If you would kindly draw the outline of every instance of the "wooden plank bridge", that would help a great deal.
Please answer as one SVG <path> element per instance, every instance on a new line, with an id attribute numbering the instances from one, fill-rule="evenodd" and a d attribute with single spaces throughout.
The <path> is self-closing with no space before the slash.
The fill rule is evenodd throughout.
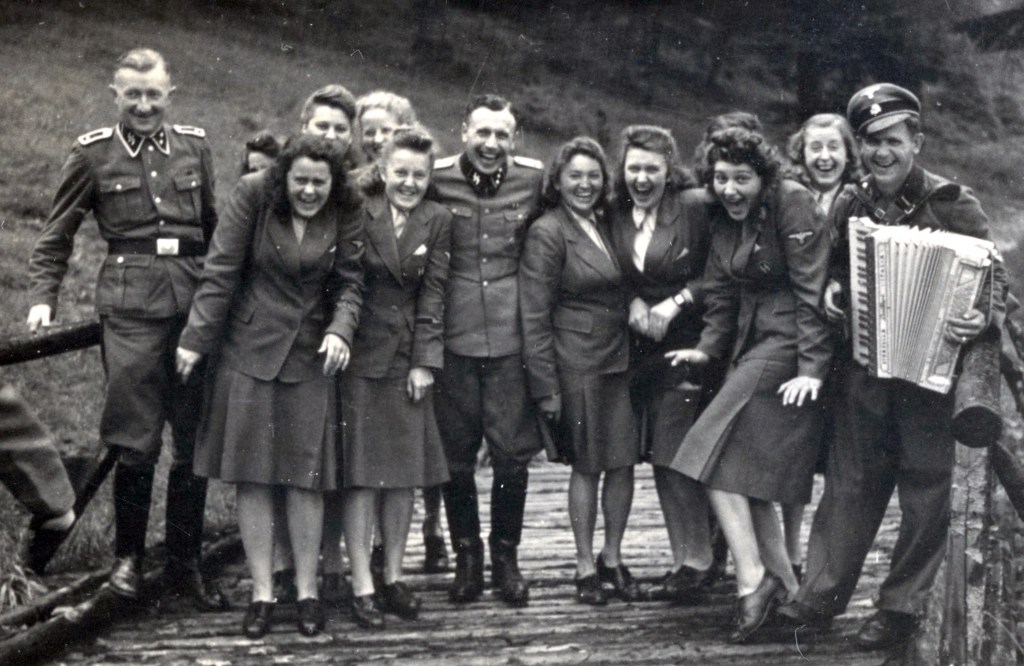
<path id="1" fill-rule="evenodd" d="M 251 591 L 245 564 L 240 557 L 221 567 L 218 577 L 234 603 L 231 611 L 203 615 L 166 608 L 142 607 L 130 612 L 117 611 L 104 626 L 92 628 L 55 658 L 60 664 L 199 664 L 206 666 L 279 663 L 386 664 L 757 664 L 819 664 L 844 665 L 879 664 L 886 655 L 856 651 L 851 638 L 872 608 L 867 594 L 877 588 L 895 538 L 897 509 L 893 505 L 870 557 L 858 593 L 848 613 L 837 621 L 832 631 L 810 644 L 799 644 L 780 628 L 771 639 L 737 647 L 725 643 L 734 594 L 732 581 L 719 582 L 706 604 L 691 607 L 673 606 L 661 602 L 627 603 L 616 601 L 600 609 L 574 602 L 574 548 L 566 507 L 568 468 L 544 463 L 532 468 L 525 529 L 520 556 L 521 568 L 533 583 L 529 607 L 512 609 L 493 598 L 488 590 L 480 602 L 459 606 L 448 602 L 445 589 L 451 574 L 427 575 L 418 572 L 423 552 L 416 518 L 406 560 L 407 580 L 423 598 L 424 608 L 418 621 L 403 621 L 390 615 L 384 631 L 358 629 L 349 619 L 347 610 L 330 612 L 326 631 L 314 638 L 301 637 L 295 629 L 295 611 L 285 605 L 277 610 L 274 630 L 260 641 L 243 638 L 239 627 Z M 624 545 L 624 559 L 638 579 L 653 580 L 669 568 L 671 559 L 649 465 L 637 468 L 635 501 Z M 486 470 L 478 475 L 483 516 L 488 515 L 490 475 Z"/>

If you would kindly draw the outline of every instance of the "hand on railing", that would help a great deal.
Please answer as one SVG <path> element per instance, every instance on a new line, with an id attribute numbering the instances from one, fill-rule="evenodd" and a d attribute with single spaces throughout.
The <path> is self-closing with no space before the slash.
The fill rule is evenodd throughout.
<path id="1" fill-rule="evenodd" d="M 50 306 L 46 304 L 37 304 L 30 307 L 26 322 L 30 331 L 34 334 L 41 327 L 49 327 L 52 322 L 52 310 Z"/>

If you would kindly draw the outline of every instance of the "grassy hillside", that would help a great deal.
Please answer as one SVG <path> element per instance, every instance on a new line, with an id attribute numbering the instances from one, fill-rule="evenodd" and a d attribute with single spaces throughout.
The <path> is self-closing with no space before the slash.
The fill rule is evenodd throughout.
<path id="1" fill-rule="evenodd" d="M 684 49 L 696 35 L 674 33 L 661 48 L 670 74 L 655 78 L 656 85 L 645 88 L 648 101 L 640 105 L 633 54 L 619 53 L 607 39 L 629 23 L 625 8 L 592 13 L 578 26 L 572 16 L 537 15 L 536 29 L 528 33 L 507 18 L 451 8 L 447 33 L 453 51 L 444 66 L 413 61 L 406 48 L 415 34 L 405 3 L 389 0 L 356 5 L 345 13 L 290 9 L 290 3 L 273 3 L 274 15 L 254 15 L 255 2 L 38 2 L 0 2 L 0 187 L 0 336 L 21 333 L 27 305 L 25 262 L 46 213 L 64 158 L 76 135 L 113 122 L 109 67 L 119 53 L 138 45 L 152 46 L 167 56 L 177 88 L 170 120 L 205 127 L 214 153 L 219 197 L 225 197 L 236 180 L 240 145 L 254 130 L 267 128 L 282 136 L 295 129 L 301 102 L 310 91 L 328 82 L 342 82 L 358 94 L 382 87 L 407 95 L 448 150 L 456 151 L 462 110 L 468 96 L 488 89 L 503 93 L 520 103 L 528 118 L 519 141 L 521 152 L 545 159 L 557 141 L 585 131 L 607 142 L 627 123 L 650 122 L 672 127 L 688 155 L 709 116 L 739 107 L 760 113 L 768 123 L 768 135 L 780 140 L 793 128 L 779 121 L 778 103 L 788 95 L 767 51 L 763 62 L 732 62 L 716 87 L 706 90 L 700 83 L 705 62 Z M 1024 147 L 1021 141 L 972 132 L 971 125 L 935 106 L 928 108 L 943 138 L 927 142 L 923 160 L 938 171 L 974 185 L 995 217 L 994 228 L 1004 249 L 1016 252 L 1017 199 L 1024 191 L 1017 169 Z M 4 369 L 2 379 L 20 387 L 68 450 L 94 446 L 103 378 L 96 349 Z M 61 296 L 60 316 L 71 321 L 91 314 L 93 282 L 104 247 L 89 220 L 78 237 L 75 257 Z M 79 554 L 64 555 L 58 565 L 78 568 L 110 542 L 108 502 L 101 496 L 79 541 Z M 230 523 L 230 494 L 218 487 L 212 494 L 214 523 Z M 12 531 L 0 532 L 0 574 L 13 549 Z M 10 502 L 0 501 L 0 525 L 18 524 L 20 518 Z M 552 41 L 544 26 L 560 20 L 562 40 Z M 662 18 L 682 26 L 676 8 Z M 599 40 L 592 28 L 600 21 L 604 29 Z"/>

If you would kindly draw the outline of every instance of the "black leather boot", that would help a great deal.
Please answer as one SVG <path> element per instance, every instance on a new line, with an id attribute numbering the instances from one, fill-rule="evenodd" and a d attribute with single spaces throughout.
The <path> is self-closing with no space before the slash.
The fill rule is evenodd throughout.
<path id="1" fill-rule="evenodd" d="M 137 598 L 140 590 L 142 574 L 142 568 L 154 470 L 152 466 L 131 467 L 118 462 L 115 468 L 114 479 L 115 535 L 115 560 L 109 580 L 110 587 L 117 594 L 132 599 Z"/>
<path id="2" fill-rule="evenodd" d="M 491 496 L 491 528 L 489 540 L 492 550 L 498 544 L 510 544 L 514 548 L 518 547 L 521 537 L 525 507 L 528 479 L 528 471 L 526 467 L 514 467 L 502 466 L 495 468 Z"/>
<path id="3" fill-rule="evenodd" d="M 466 603 L 475 601 L 481 597 L 484 586 L 483 542 L 478 536 L 455 540 L 453 546 L 456 554 L 455 577 L 449 592 L 450 600 L 457 603 Z"/>
<path id="4" fill-rule="evenodd" d="M 501 541 L 491 541 L 492 584 L 495 589 L 495 594 L 503 601 L 512 607 L 523 607 L 527 605 L 529 600 L 529 585 L 520 572 L 517 560 L 517 549 L 515 544 Z"/>
<path id="5" fill-rule="evenodd" d="M 227 599 L 215 584 L 203 578 L 200 567 L 207 480 L 194 475 L 188 467 L 173 468 L 169 473 L 166 503 L 166 543 L 168 558 L 164 576 L 164 587 L 167 592 L 183 600 L 189 601 L 197 610 L 204 612 L 226 610 L 229 606 Z"/>

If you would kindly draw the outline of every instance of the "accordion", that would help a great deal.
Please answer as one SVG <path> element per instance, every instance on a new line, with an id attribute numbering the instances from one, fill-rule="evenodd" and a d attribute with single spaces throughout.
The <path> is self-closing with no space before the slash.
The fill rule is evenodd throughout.
<path id="1" fill-rule="evenodd" d="M 994 248 L 990 241 L 949 232 L 901 226 L 883 226 L 864 218 L 850 218 L 849 239 L 851 251 L 851 339 L 854 360 L 866 367 L 874 377 L 902 379 L 938 393 L 948 393 L 953 384 L 953 376 L 961 345 L 945 338 L 946 322 L 950 317 L 961 316 L 974 306 L 990 270 Z"/>

